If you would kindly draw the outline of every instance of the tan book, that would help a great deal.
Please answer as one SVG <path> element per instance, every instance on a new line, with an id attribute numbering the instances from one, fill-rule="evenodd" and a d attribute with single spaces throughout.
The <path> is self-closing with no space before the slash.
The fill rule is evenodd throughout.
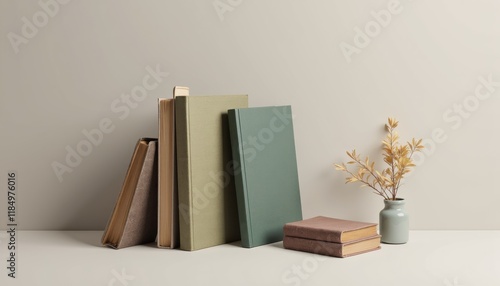
<path id="1" fill-rule="evenodd" d="M 153 242 L 155 241 L 157 230 L 157 158 L 156 154 L 157 140 L 150 138 L 141 138 L 137 143 L 123 183 L 122 189 L 119 195 L 112 214 L 109 220 L 101 241 L 103 245 L 118 249 L 131 246 Z"/>
<path id="2" fill-rule="evenodd" d="M 193 96 L 180 96 L 175 98 L 178 181 L 179 204 L 180 248 L 184 250 L 195 250 L 239 240 L 240 236 L 235 187 L 233 177 L 234 162 L 232 160 L 227 113 L 229 109 L 248 107 L 248 99 L 246 95 L 208 96 Z"/>
<path id="3" fill-rule="evenodd" d="M 189 94 L 189 87 L 179 86 L 175 86 L 173 90 L 173 94 L 174 98 L 177 96 L 188 96 Z"/>
<path id="4" fill-rule="evenodd" d="M 308 239 L 296 237 L 284 236 L 283 243 L 284 248 L 289 249 L 336 257 L 347 257 L 380 249 L 380 235 L 375 235 L 373 236 L 364 238 L 359 240 L 351 241 L 347 243 L 338 243 Z"/>
<path id="5" fill-rule="evenodd" d="M 173 92 L 173 98 L 158 98 L 159 135 L 158 142 L 158 229 L 157 246 L 163 248 L 175 248 L 179 246 L 178 202 L 176 173 L 175 144 L 175 109 L 174 98 L 177 96 L 189 96 L 189 87 L 175 86 Z"/>
<path id="6" fill-rule="evenodd" d="M 285 236 L 297 237 L 331 242 L 342 243 L 361 239 L 367 237 L 377 235 L 377 223 L 371 223 L 348 220 L 319 216 L 316 217 L 286 224 L 283 229 Z"/>

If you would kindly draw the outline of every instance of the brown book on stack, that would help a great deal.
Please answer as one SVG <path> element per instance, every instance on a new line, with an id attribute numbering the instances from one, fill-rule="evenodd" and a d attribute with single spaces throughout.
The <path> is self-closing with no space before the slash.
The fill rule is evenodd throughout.
<path id="1" fill-rule="evenodd" d="M 319 216 L 310 219 L 289 223 L 284 226 L 284 235 L 283 244 L 286 249 L 296 250 L 338 257 L 346 257 L 375 250 L 380 249 L 380 237 L 377 233 L 377 224 L 347 220 Z"/>
<path id="2" fill-rule="evenodd" d="M 157 139 L 147 138 L 141 138 L 136 145 L 122 188 L 109 221 L 102 238 L 102 244 L 114 248 L 118 249 L 135 245 L 143 244 L 155 241 L 157 230 L 157 157 L 156 149 L 157 145 Z"/>

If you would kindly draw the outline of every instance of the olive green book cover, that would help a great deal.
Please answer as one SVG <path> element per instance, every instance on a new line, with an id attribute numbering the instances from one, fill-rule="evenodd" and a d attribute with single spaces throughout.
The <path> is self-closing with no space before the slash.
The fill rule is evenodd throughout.
<path id="1" fill-rule="evenodd" d="M 302 220 L 301 205 L 291 107 L 289 106 L 276 106 L 229 110 L 228 112 L 233 158 L 238 169 L 235 173 L 236 190 L 240 225 L 241 242 L 243 247 L 253 247 L 283 240 L 283 226 L 287 223 Z"/>
<path id="2" fill-rule="evenodd" d="M 175 109 L 177 154 L 180 248 L 184 250 L 195 250 L 240 240 L 238 217 L 229 132 L 227 109 L 242 108 L 248 107 L 248 97 L 244 95 L 225 95 L 223 96 L 178 96 L 175 100 Z"/>

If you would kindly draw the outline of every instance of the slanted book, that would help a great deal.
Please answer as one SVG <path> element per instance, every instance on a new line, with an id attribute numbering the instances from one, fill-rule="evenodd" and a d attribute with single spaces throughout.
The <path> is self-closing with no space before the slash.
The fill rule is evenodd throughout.
<path id="1" fill-rule="evenodd" d="M 302 219 L 301 205 L 291 107 L 287 106 L 275 106 L 228 110 L 233 158 L 237 169 L 235 173 L 236 191 L 240 225 L 241 243 L 243 247 L 254 247 L 283 240 L 283 225 L 287 223 Z"/>
<path id="2" fill-rule="evenodd" d="M 141 138 L 136 145 L 133 155 L 126 174 L 122 188 L 107 226 L 105 230 L 101 241 L 103 245 L 118 249 L 136 245 L 154 242 L 157 234 L 157 155 L 156 151 L 157 147 L 157 140 L 150 138 Z"/>
<path id="3" fill-rule="evenodd" d="M 228 122 L 227 121 L 227 109 L 244 108 L 248 106 L 248 97 L 244 95 L 228 95 L 226 96 L 179 96 L 175 98 L 175 108 L 179 209 L 180 248 L 184 250 L 196 250 L 239 240 L 239 229 L 236 196 L 234 185 Z"/>
<path id="4" fill-rule="evenodd" d="M 288 223 L 283 227 L 284 235 L 289 236 L 339 243 L 343 243 L 367 237 L 377 235 L 377 223 L 371 223 L 340 219 L 321 216 L 318 216 L 310 219 Z"/>

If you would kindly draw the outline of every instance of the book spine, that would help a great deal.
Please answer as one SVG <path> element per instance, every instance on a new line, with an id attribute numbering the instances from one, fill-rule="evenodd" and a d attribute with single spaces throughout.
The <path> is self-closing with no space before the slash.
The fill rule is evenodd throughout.
<path id="1" fill-rule="evenodd" d="M 232 152 L 234 171 L 234 176 L 238 209 L 239 223 L 240 227 L 241 245 L 244 247 L 252 247 L 253 245 L 252 241 L 251 224 L 249 210 L 247 205 L 248 201 L 245 174 L 245 167 L 244 152 L 243 148 L 239 116 L 238 110 L 228 110 L 228 117 Z"/>
<path id="2" fill-rule="evenodd" d="M 294 250 L 302 251 L 311 253 L 331 256 L 336 257 L 345 257 L 342 253 L 342 244 L 339 244 L 330 242 L 314 240 L 299 238 L 295 237 L 285 236 L 283 240 L 283 244 L 284 248 Z"/>
<path id="3" fill-rule="evenodd" d="M 157 165 L 158 173 L 158 183 L 157 181 L 158 189 L 158 198 L 157 202 L 158 202 L 157 208 L 158 212 L 157 219 L 157 247 L 163 247 L 160 243 L 161 239 L 161 232 L 160 232 L 162 220 L 161 219 L 161 211 L 162 213 L 161 203 L 160 203 L 162 199 L 161 196 L 163 185 L 162 178 L 161 174 L 163 169 L 162 164 L 162 153 L 163 151 L 161 147 L 162 145 L 162 134 L 163 124 L 162 126 L 163 120 L 163 99 L 159 98 L 157 99 L 158 106 L 158 148 L 157 153 L 158 151 L 158 167 Z"/>
<path id="4" fill-rule="evenodd" d="M 159 112 L 158 149 L 158 223 L 158 235 L 157 246 L 163 248 L 175 248 L 177 240 L 175 234 L 176 221 L 178 221 L 177 214 L 176 190 L 175 155 L 174 149 L 175 145 L 174 108 L 174 99 L 164 99 L 160 98 L 158 101 Z M 167 204 L 166 202 L 172 202 Z"/>
<path id="5" fill-rule="evenodd" d="M 166 222 L 164 214 L 165 210 L 161 203 L 165 198 L 162 197 L 166 185 L 164 173 L 166 172 L 165 151 L 167 151 L 163 148 L 165 139 L 166 132 L 164 124 L 165 118 L 164 118 L 168 103 L 166 99 L 159 98 L 158 101 L 158 161 L 158 213 L 157 224 L 158 236 L 157 243 L 158 247 L 166 247 L 162 243 L 164 240 L 163 236 L 164 226 Z"/>
<path id="6" fill-rule="evenodd" d="M 286 224 L 283 229 L 285 236 L 296 237 L 317 240 L 326 241 L 338 243 L 341 243 L 341 232 L 322 230 L 324 229 L 319 229 L 295 226 Z"/>
<path id="7" fill-rule="evenodd" d="M 172 113 L 170 117 L 172 121 L 171 124 L 171 136 L 170 140 L 172 145 L 172 149 L 170 154 L 172 159 L 170 163 L 172 168 L 172 195 L 171 224 L 171 243 L 170 248 L 179 248 L 179 216 L 178 201 L 177 162 L 176 154 L 177 154 L 176 138 L 175 111 L 175 99 L 170 99 L 170 108 Z M 190 88 L 186 88 L 188 93 Z"/>
<path id="8" fill-rule="evenodd" d="M 178 201 L 179 207 L 179 221 L 180 243 L 180 248 L 184 250 L 194 250 L 193 235 L 193 211 L 191 187 L 191 174 L 190 151 L 189 117 L 189 106 L 188 97 L 180 96 L 175 99 L 176 144 L 177 150 Z"/>

